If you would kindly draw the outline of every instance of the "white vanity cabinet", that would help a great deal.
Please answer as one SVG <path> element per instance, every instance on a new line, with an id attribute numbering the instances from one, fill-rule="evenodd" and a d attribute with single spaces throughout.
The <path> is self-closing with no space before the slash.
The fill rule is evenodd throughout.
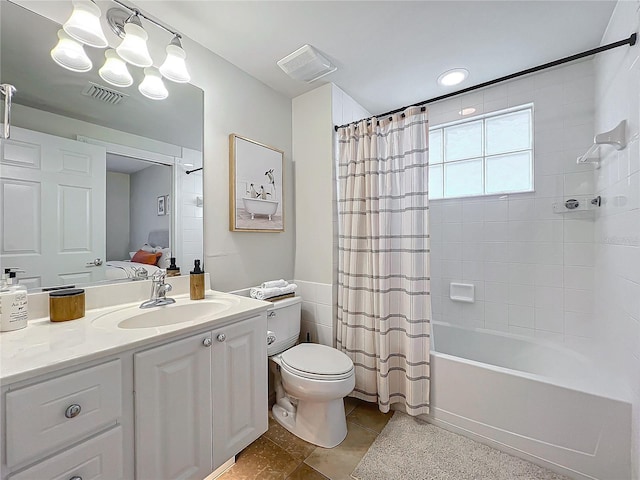
<path id="1" fill-rule="evenodd" d="M 212 359 L 213 425 L 213 462 L 216 469 L 255 440 L 268 429 L 268 384 L 266 330 L 266 315 L 219 328 L 213 331 Z"/>
<path id="2" fill-rule="evenodd" d="M 203 479 L 212 472 L 212 444 L 211 357 L 211 334 L 207 333 L 193 336 L 134 354 L 136 475 L 137 480 L 172 479 Z"/>
<path id="3" fill-rule="evenodd" d="M 136 474 L 137 480 L 175 479 L 201 480 L 260 436 L 268 427 L 267 396 L 266 318 L 263 314 L 134 354 Z"/>
<path id="4" fill-rule="evenodd" d="M 202 322 L 201 327 L 161 336 L 149 335 L 147 341 L 130 346 L 126 343 L 118 344 L 118 351 L 104 357 L 78 358 L 73 365 L 55 369 L 52 362 L 46 372 L 34 377 L 24 376 L 11 383 L 4 378 L 0 391 L 0 480 L 202 480 L 265 432 L 268 426 L 266 332 L 266 310 L 254 306 L 252 310 Z"/>
<path id="5" fill-rule="evenodd" d="M 3 455 L 3 467 L 2 478 L 10 480 L 47 480 L 70 479 L 117 480 L 126 478 L 124 452 L 124 431 L 130 431 L 123 414 L 127 409 L 123 401 L 123 385 L 122 362 L 119 358 L 24 386 L 18 385 L 13 388 L 3 389 L 4 410 Z"/>

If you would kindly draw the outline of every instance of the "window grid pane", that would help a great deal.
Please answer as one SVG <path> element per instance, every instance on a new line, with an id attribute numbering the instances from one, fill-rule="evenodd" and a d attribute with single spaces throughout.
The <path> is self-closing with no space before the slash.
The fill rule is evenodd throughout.
<path id="1" fill-rule="evenodd" d="M 438 164 L 443 162 L 443 154 L 442 141 L 443 129 L 440 128 L 429 131 L 429 164 Z"/>
<path id="2" fill-rule="evenodd" d="M 532 107 L 527 105 L 524 109 L 494 114 L 478 119 L 430 130 L 430 141 L 435 140 L 433 161 L 431 154 L 431 142 L 429 156 L 430 162 L 438 166 L 429 168 L 429 195 L 431 199 L 487 195 L 533 191 L 533 150 Z"/>
<path id="3" fill-rule="evenodd" d="M 444 128 L 444 161 L 447 162 L 475 158 L 483 156 L 483 138 L 484 122 L 481 120 L 476 120 Z"/>

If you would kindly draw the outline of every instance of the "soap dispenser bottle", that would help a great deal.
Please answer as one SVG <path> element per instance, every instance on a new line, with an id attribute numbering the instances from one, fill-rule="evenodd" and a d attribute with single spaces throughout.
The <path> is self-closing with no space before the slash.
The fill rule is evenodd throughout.
<path id="1" fill-rule="evenodd" d="M 12 268 L 5 268 L 4 273 L 0 287 L 0 331 L 5 332 L 27 327 L 28 313 L 28 304 L 27 289 L 22 285 L 17 284 L 16 275 L 20 270 Z"/>
<path id="2" fill-rule="evenodd" d="M 176 264 L 176 258 L 174 257 L 170 257 L 170 264 L 168 268 L 167 266 L 166 273 L 168 277 L 180 276 L 180 269 Z"/>
<path id="3" fill-rule="evenodd" d="M 190 300 L 199 300 L 204 299 L 204 278 L 205 276 L 203 271 L 200 266 L 200 260 L 196 259 L 194 262 L 194 270 L 190 272 Z"/>

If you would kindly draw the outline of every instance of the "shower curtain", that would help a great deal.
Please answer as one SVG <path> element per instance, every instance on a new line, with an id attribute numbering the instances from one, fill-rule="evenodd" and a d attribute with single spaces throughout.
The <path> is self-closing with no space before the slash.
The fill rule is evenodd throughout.
<path id="1" fill-rule="evenodd" d="M 411 415 L 427 414 L 429 410 L 429 366 L 431 305 L 430 298 L 428 209 L 428 114 L 414 106 L 389 118 L 365 120 L 339 129 L 338 184 L 339 243 L 337 347 L 351 357 L 355 367 L 356 386 L 352 395 L 366 401 L 377 402 L 381 411 L 388 412 L 393 403 Z"/>

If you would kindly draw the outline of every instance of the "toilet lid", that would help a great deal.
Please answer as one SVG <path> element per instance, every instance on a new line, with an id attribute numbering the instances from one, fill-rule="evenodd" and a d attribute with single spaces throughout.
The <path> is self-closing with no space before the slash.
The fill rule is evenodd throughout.
<path id="1" fill-rule="evenodd" d="M 283 364 L 295 370 L 311 374 L 331 376 L 341 375 L 350 372 L 353 368 L 353 362 L 347 355 L 333 348 L 323 345 L 308 343 L 303 343 L 285 351 L 281 355 L 281 360 Z"/>

